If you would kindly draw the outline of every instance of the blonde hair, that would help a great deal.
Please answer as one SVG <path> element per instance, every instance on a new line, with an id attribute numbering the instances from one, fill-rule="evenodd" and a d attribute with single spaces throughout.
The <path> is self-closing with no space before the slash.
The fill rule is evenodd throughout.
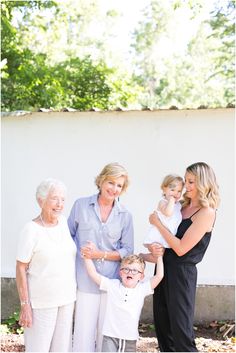
<path id="1" fill-rule="evenodd" d="M 129 255 L 123 258 L 122 257 L 121 263 L 121 267 L 125 264 L 131 264 L 135 263 L 139 264 L 142 269 L 142 271 L 144 271 L 146 266 L 146 264 L 142 257 L 132 254 L 134 255 Z"/>
<path id="2" fill-rule="evenodd" d="M 163 191 L 164 193 L 164 189 L 167 187 L 171 187 L 174 182 L 177 181 L 181 183 L 182 183 L 182 187 L 184 187 L 184 181 L 182 177 L 176 174 L 170 174 L 166 176 L 163 180 L 161 184 L 161 188 Z"/>
<path id="3" fill-rule="evenodd" d="M 186 172 L 187 172 L 195 176 L 196 180 L 196 186 L 198 190 L 199 196 L 199 201 L 201 206 L 206 207 L 217 208 L 220 202 L 219 191 L 219 187 L 217 183 L 215 174 L 212 168 L 204 162 L 197 162 L 187 167 Z M 183 197 L 184 201 L 183 202 L 183 207 L 190 204 L 190 199 L 184 193 Z"/>
<path id="4" fill-rule="evenodd" d="M 126 190 L 129 184 L 129 182 L 128 173 L 124 167 L 117 163 L 110 163 L 105 166 L 100 173 L 95 179 L 95 183 L 99 190 L 100 190 L 101 186 L 105 180 L 111 179 L 115 179 L 120 177 L 124 177 L 124 182 L 121 193 L 124 193 Z"/>

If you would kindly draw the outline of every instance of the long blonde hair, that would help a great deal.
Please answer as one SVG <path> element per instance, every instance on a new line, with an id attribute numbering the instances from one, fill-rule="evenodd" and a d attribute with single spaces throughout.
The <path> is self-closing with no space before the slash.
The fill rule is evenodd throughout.
<path id="1" fill-rule="evenodd" d="M 219 187 L 217 183 L 215 174 L 213 170 L 209 165 L 204 162 L 197 162 L 187 167 L 186 172 L 190 173 L 194 175 L 196 179 L 196 185 L 198 190 L 199 196 L 199 202 L 202 207 L 210 207 L 216 209 L 220 202 L 219 191 Z M 183 207 L 184 207 L 190 204 L 190 200 L 185 193 L 183 196 Z"/>

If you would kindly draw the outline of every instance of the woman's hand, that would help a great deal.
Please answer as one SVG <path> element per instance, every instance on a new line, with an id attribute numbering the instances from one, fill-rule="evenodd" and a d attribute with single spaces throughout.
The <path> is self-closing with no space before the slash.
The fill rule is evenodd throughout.
<path id="1" fill-rule="evenodd" d="M 163 256 L 165 249 L 161 244 L 157 243 L 152 243 L 147 246 L 148 250 L 150 251 L 153 256 L 158 257 Z"/>
<path id="2" fill-rule="evenodd" d="M 85 246 L 81 247 L 80 252 L 82 257 L 86 258 L 91 259 L 97 258 L 97 254 L 98 250 L 96 247 L 96 246 L 93 242 L 89 241 L 87 241 L 87 244 Z"/>
<path id="3" fill-rule="evenodd" d="M 25 304 L 21 306 L 21 308 L 19 322 L 20 325 L 25 328 L 26 327 L 31 327 L 33 322 L 32 317 L 32 309 L 30 304 Z"/>

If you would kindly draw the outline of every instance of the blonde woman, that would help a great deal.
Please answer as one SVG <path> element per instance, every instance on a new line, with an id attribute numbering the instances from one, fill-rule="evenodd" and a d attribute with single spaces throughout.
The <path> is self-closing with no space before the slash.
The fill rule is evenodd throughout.
<path id="1" fill-rule="evenodd" d="M 155 325 L 159 346 L 161 351 L 175 351 L 188 352 L 197 351 L 194 339 L 193 323 L 194 317 L 195 296 L 197 279 L 197 273 L 196 264 L 202 260 L 209 244 L 216 217 L 216 210 L 219 204 L 219 197 L 218 186 L 214 172 L 210 166 L 203 162 L 198 162 L 187 167 L 185 175 L 185 187 L 184 200 L 182 206 L 182 221 L 179 226 L 175 238 L 170 232 L 160 221 L 155 213 L 151 214 L 149 219 L 151 224 L 155 225 L 171 248 L 165 249 L 164 258 L 165 272 L 163 280 L 154 292 L 153 302 L 154 318 Z M 157 245 L 153 244 L 148 247 L 154 256 L 163 252 L 163 248 Z"/>
<path id="2" fill-rule="evenodd" d="M 88 352 L 101 351 L 102 335 L 102 328 L 104 317 L 106 302 L 106 293 L 100 292 L 99 287 L 88 275 L 84 263 L 84 258 L 93 259 L 97 273 L 112 279 L 118 278 L 119 274 L 120 260 L 133 252 L 133 223 L 131 215 L 123 205 L 119 202 L 119 198 L 126 190 L 129 183 L 128 174 L 124 167 L 117 163 L 107 164 L 96 178 L 95 183 L 98 189 L 98 193 L 94 195 L 76 200 L 72 208 L 68 221 L 70 232 L 77 246 L 77 284 L 78 288 L 75 315 L 75 324 L 73 342 L 73 351 L 78 352 Z"/>
<path id="3" fill-rule="evenodd" d="M 76 282 L 75 269 L 76 247 L 70 236 L 66 218 L 62 214 L 64 207 L 66 192 L 65 186 L 61 181 L 49 178 L 41 182 L 36 191 L 36 198 L 40 208 L 40 214 L 25 225 L 21 232 L 18 243 L 16 271 L 16 281 L 21 305 L 20 318 L 19 322 L 24 328 L 25 348 L 27 352 L 67 352 L 71 351 L 72 328 L 74 305 L 76 297 Z"/>

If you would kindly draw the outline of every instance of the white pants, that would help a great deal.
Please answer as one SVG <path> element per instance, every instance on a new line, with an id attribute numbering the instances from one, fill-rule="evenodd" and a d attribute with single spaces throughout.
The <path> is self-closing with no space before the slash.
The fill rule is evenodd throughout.
<path id="1" fill-rule="evenodd" d="M 72 328 L 74 307 L 74 301 L 73 303 L 59 307 L 42 309 L 32 309 L 33 317 L 33 324 L 31 328 L 24 328 L 25 352 L 67 352 L 71 351 L 72 332 Z"/>
<path id="2" fill-rule="evenodd" d="M 106 307 L 106 302 L 107 294 L 103 292 L 100 294 L 94 294 L 77 291 L 77 297 L 75 313 L 75 324 L 74 329 L 73 348 L 73 352 L 101 352 L 102 342 L 102 329 L 104 318 L 105 311 Z"/>

